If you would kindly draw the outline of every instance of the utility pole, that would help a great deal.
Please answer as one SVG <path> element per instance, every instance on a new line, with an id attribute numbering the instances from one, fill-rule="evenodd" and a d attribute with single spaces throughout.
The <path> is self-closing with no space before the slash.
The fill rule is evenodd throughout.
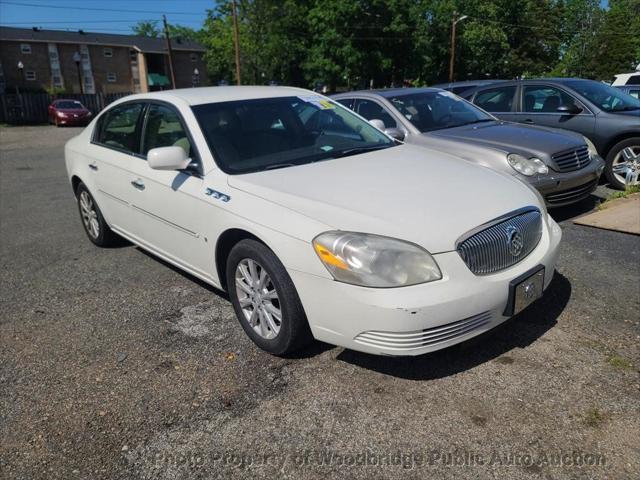
<path id="1" fill-rule="evenodd" d="M 169 60 L 170 73 L 172 85 L 173 89 L 177 88 L 176 84 L 174 68 L 173 55 L 172 51 L 170 35 L 165 14 L 163 16 L 164 32 L 166 37 Z"/>
<path id="2" fill-rule="evenodd" d="M 235 56 L 236 78 L 237 85 L 241 85 L 240 57 L 239 33 L 238 30 L 238 23 L 236 7 L 236 0 L 232 0 L 232 10 L 233 22 L 234 34 Z"/>
<path id="3" fill-rule="evenodd" d="M 469 17 L 466 14 L 458 18 L 458 13 L 454 11 L 452 19 L 451 45 L 450 59 L 449 74 L 449 81 L 450 83 L 454 81 L 454 73 L 455 53 L 456 31 L 456 27 L 457 23 Z"/>

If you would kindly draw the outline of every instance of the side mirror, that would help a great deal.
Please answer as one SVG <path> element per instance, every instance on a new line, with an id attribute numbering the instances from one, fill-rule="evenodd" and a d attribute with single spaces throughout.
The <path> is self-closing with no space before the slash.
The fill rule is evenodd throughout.
<path id="1" fill-rule="evenodd" d="M 389 128 L 384 130 L 385 133 L 396 140 L 403 141 L 405 137 L 405 133 L 401 130 L 397 128 Z"/>
<path id="2" fill-rule="evenodd" d="M 557 110 L 559 112 L 573 115 L 581 113 L 583 110 L 582 108 L 575 104 L 566 104 L 558 107 Z"/>
<path id="3" fill-rule="evenodd" d="M 380 130 L 383 131 L 385 130 L 385 125 L 383 121 L 379 119 L 373 119 L 369 120 L 369 122 L 371 125 Z"/>
<path id="4" fill-rule="evenodd" d="M 147 160 L 150 168 L 158 170 L 181 170 L 187 168 L 191 160 L 183 148 L 179 146 L 169 146 L 165 147 L 152 148 L 147 154 Z"/>

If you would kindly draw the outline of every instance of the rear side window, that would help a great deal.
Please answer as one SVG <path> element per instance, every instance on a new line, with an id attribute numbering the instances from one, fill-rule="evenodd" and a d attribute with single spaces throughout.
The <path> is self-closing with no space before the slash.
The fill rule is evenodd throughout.
<path id="1" fill-rule="evenodd" d="M 128 153 L 137 153 L 139 144 L 137 128 L 139 119 L 143 108 L 143 104 L 126 104 L 115 107 L 105 114 L 100 124 L 98 135 L 95 140 L 99 143 Z"/>
<path id="2" fill-rule="evenodd" d="M 497 87 L 481 91 L 477 94 L 473 102 L 478 106 L 489 112 L 509 112 L 512 110 L 513 102 L 516 90 L 516 86 L 507 86 L 503 87 Z"/>
<path id="3" fill-rule="evenodd" d="M 176 111 L 166 106 L 153 104 L 149 108 L 147 115 L 143 144 L 143 154 L 147 154 L 149 150 L 160 147 L 173 146 L 179 146 L 183 148 L 188 156 L 193 157 L 193 153 L 189 139 L 184 127 Z"/>
<path id="4" fill-rule="evenodd" d="M 354 99 L 352 98 L 343 98 L 339 99 L 336 99 L 336 101 L 348 108 L 352 110 L 354 109 Z"/>

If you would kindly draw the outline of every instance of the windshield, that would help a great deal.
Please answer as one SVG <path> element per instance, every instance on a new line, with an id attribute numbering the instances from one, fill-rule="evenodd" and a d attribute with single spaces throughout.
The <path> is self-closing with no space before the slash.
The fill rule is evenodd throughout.
<path id="1" fill-rule="evenodd" d="M 341 105 L 317 95 L 297 96 L 205 104 L 192 107 L 201 128 L 220 168 L 228 174 L 240 174 L 278 168 L 290 167 L 322 160 L 334 159 L 382 148 L 392 147 L 396 144 L 385 135 Z"/>
<path id="2" fill-rule="evenodd" d="M 567 81 L 566 85 L 573 89 L 580 94 L 588 99 L 601 109 L 608 112 L 624 111 L 640 109 L 640 101 L 618 89 L 609 86 L 595 81 L 586 81 Z"/>
<path id="3" fill-rule="evenodd" d="M 55 104 L 56 108 L 61 109 L 84 109 L 84 106 L 78 101 L 60 101 Z"/>
<path id="4" fill-rule="evenodd" d="M 448 92 L 427 92 L 402 95 L 389 98 L 390 101 L 400 113 L 406 117 L 420 132 L 424 132 L 495 120 L 494 118 L 471 104 Z"/>

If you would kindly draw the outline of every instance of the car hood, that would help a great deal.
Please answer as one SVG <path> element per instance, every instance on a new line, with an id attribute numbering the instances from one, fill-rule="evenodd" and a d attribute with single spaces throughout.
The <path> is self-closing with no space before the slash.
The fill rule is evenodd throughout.
<path id="1" fill-rule="evenodd" d="M 531 205 L 541 208 L 536 194 L 521 182 L 509 176 L 435 150 L 408 145 L 402 145 L 391 148 L 339 159 L 324 161 L 300 166 L 227 177 L 230 186 L 300 213 L 334 229 L 378 234 L 410 241 L 422 246 L 433 254 L 454 250 L 456 241 L 461 235 L 482 224 L 513 210 Z"/>
<path id="2" fill-rule="evenodd" d="M 496 121 L 445 129 L 427 133 L 423 135 L 439 138 L 446 138 L 458 141 L 463 141 L 496 149 L 506 153 L 518 153 L 527 156 L 535 156 L 547 161 L 554 153 L 582 146 L 586 143 L 581 135 L 571 132 L 550 128 Z"/>

